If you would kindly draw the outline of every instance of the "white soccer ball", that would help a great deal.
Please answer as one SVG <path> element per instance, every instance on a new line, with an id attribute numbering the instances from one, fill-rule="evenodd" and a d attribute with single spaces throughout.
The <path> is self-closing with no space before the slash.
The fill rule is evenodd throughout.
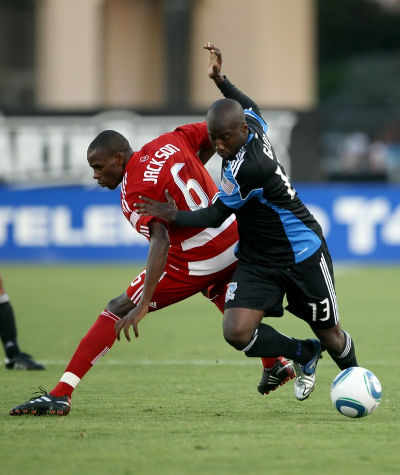
<path id="1" fill-rule="evenodd" d="M 334 380 L 331 387 L 331 399 L 334 406 L 340 413 L 347 417 L 358 418 L 366 416 L 374 411 L 378 406 L 381 400 L 381 396 L 382 392 L 381 385 L 377 377 L 370 371 L 361 367 L 351 367 L 344 370 L 337 375 Z"/>

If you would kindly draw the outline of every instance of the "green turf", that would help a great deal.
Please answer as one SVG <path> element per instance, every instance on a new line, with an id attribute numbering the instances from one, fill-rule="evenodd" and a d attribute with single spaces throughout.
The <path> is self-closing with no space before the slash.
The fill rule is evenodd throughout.
<path id="1" fill-rule="evenodd" d="M 349 419 L 335 412 L 329 398 L 330 383 L 338 371 L 327 354 L 318 366 L 317 388 L 306 402 L 294 400 L 292 382 L 267 396 L 260 396 L 255 389 L 261 373 L 258 360 L 250 360 L 227 345 L 221 336 L 221 319 L 216 309 L 202 297 L 198 296 L 148 316 L 139 324 L 140 338 L 129 343 L 121 340 L 85 377 L 74 394 L 71 414 L 67 417 L 10 417 L 7 410 L 27 399 L 40 384 L 49 389 L 56 383 L 76 345 L 109 299 L 123 291 L 137 270 L 126 267 L 43 267 L 2 265 L 1 270 L 17 316 L 20 343 L 23 349 L 48 364 L 46 372 L 10 372 L 0 366 L 0 474 L 7 474 L 260 474 L 394 474 L 400 472 L 399 427 L 399 305 L 400 271 L 398 267 L 337 268 L 337 291 L 343 326 L 350 331 L 356 341 L 359 363 L 371 369 L 379 378 L 383 387 L 383 400 L 376 412 L 363 419 Z M 270 319 L 269 323 L 285 333 L 307 338 L 312 335 L 305 324 L 288 314 L 283 319 Z"/>

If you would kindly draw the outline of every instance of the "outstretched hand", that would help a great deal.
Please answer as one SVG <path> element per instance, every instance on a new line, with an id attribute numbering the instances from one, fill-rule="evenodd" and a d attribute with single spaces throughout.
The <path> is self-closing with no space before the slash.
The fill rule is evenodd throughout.
<path id="1" fill-rule="evenodd" d="M 208 50 L 210 53 L 209 65 L 208 72 L 208 76 L 215 81 L 219 82 L 223 80 L 223 78 L 221 75 L 222 57 L 219 48 L 215 47 L 212 43 L 208 42 L 203 48 Z"/>
<path id="2" fill-rule="evenodd" d="M 168 190 L 165 190 L 165 195 L 168 202 L 160 202 L 144 196 L 139 196 L 141 203 L 134 203 L 134 207 L 138 213 L 143 216 L 153 216 L 158 217 L 168 222 L 173 222 L 176 216 L 178 210 L 174 200 L 168 192 Z"/>
<path id="3" fill-rule="evenodd" d="M 118 341 L 120 341 L 120 334 L 123 328 L 125 335 L 126 339 L 130 342 L 131 341 L 130 337 L 129 332 L 130 327 L 133 326 L 134 333 L 136 338 L 140 337 L 139 336 L 138 329 L 138 324 L 143 317 L 148 313 L 149 305 L 140 303 L 133 309 L 124 317 L 115 324 L 115 329 Z"/>

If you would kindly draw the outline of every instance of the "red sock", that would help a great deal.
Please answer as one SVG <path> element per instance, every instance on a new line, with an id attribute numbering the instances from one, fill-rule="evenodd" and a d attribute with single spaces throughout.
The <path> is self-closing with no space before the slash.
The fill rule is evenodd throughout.
<path id="1" fill-rule="evenodd" d="M 50 392 L 53 396 L 60 397 L 66 395 L 70 396 L 80 380 L 97 361 L 99 359 L 107 353 L 114 343 L 116 338 L 115 327 L 115 323 L 120 320 L 117 316 L 105 309 L 99 316 L 84 338 L 82 339 L 70 361 L 60 381 Z"/>
<path id="2" fill-rule="evenodd" d="M 269 369 L 273 367 L 275 363 L 278 358 L 273 357 L 275 358 L 268 357 L 270 358 L 264 357 L 261 358 L 263 366 L 263 367 Z"/>

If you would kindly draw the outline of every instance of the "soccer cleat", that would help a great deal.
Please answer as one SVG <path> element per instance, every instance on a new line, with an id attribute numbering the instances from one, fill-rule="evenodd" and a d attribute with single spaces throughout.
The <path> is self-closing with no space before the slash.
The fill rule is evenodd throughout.
<path id="1" fill-rule="evenodd" d="M 24 403 L 10 410 L 9 414 L 14 416 L 27 415 L 33 415 L 37 416 L 44 415 L 53 415 L 66 416 L 69 412 L 71 408 L 71 398 L 67 395 L 60 397 L 56 397 L 48 393 L 41 387 L 39 387 L 41 396 L 32 398 Z"/>
<path id="2" fill-rule="evenodd" d="M 12 358 L 5 358 L 5 366 L 7 369 L 22 370 L 44 370 L 45 366 L 41 364 L 34 361 L 31 355 L 22 352 Z"/>
<path id="3" fill-rule="evenodd" d="M 270 391 L 273 391 L 295 377 L 294 369 L 292 365 L 286 358 L 282 357 L 278 357 L 277 360 L 272 368 L 263 368 L 262 378 L 257 388 L 261 394 L 269 394 Z"/>
<path id="4" fill-rule="evenodd" d="M 302 401 L 308 398 L 310 394 L 314 389 L 315 385 L 316 374 L 315 373 L 317 364 L 320 358 L 322 358 L 322 348 L 319 340 L 315 339 L 309 339 L 313 344 L 315 348 L 315 353 L 311 360 L 306 363 L 307 364 L 302 365 L 294 361 L 294 366 L 296 373 L 296 377 L 294 383 L 294 391 L 296 399 Z"/>

